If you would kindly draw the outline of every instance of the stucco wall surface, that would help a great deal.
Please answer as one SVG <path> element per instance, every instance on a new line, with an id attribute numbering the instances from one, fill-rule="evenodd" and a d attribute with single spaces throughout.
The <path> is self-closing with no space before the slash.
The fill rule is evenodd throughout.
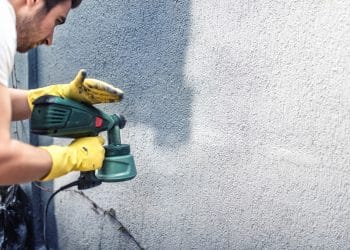
<path id="1" fill-rule="evenodd" d="M 73 189 L 58 195 L 52 208 L 55 215 L 50 226 L 52 241 L 62 249 L 234 249 L 294 249 L 298 248 L 347 249 L 350 241 L 350 166 L 349 162 L 350 120 L 350 2 L 345 0 L 331 1 L 280 1 L 212 0 L 104 1 L 84 0 L 80 8 L 72 12 L 66 24 L 58 28 L 53 47 L 39 49 L 39 77 L 41 84 L 70 81 L 80 68 L 86 68 L 89 75 L 115 84 L 126 92 L 123 103 L 99 106 L 109 113 L 119 112 L 126 116 L 128 123 L 122 134 L 124 143 L 130 143 L 138 169 L 138 177 L 130 182 L 103 185 L 79 194 Z M 55 188 L 75 179 L 77 175 L 73 174 L 55 181 Z M 122 224 L 129 233 L 120 229 Z M 56 139 L 54 143 L 67 143 Z"/>

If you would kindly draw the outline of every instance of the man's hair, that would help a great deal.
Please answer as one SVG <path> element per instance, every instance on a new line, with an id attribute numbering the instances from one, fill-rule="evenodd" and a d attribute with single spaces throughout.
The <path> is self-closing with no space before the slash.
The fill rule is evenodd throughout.
<path id="1" fill-rule="evenodd" d="M 48 12 L 58 4 L 67 0 L 46 0 L 45 3 L 45 7 Z M 71 8 L 73 9 L 79 6 L 82 0 L 70 0 L 72 1 L 72 5 Z"/>

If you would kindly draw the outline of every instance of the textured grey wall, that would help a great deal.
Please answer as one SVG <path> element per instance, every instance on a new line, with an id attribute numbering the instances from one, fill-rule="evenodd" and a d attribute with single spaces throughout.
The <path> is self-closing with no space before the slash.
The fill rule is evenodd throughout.
<path id="1" fill-rule="evenodd" d="M 350 35 L 350 3 L 344 0 L 334 1 L 227 1 L 194 1 L 100 1 L 84 0 L 82 6 L 71 14 L 66 26 L 58 28 L 53 48 L 39 50 L 40 83 L 67 82 L 81 68 L 86 68 L 90 76 L 111 82 L 125 90 L 127 98 L 121 104 L 102 106 L 107 112 L 122 112 L 129 121 L 123 135 L 124 142 L 131 144 L 138 169 L 138 177 L 130 182 L 103 185 L 80 194 L 72 190 L 57 196 L 54 208 L 56 219 L 50 226 L 57 234 L 56 242 L 61 249 L 122 249 L 127 248 L 166 249 L 329 248 L 348 248 L 350 240 L 349 157 Z M 56 188 L 75 178 L 74 174 L 55 181 Z M 120 229 L 122 223 L 131 235 Z"/>

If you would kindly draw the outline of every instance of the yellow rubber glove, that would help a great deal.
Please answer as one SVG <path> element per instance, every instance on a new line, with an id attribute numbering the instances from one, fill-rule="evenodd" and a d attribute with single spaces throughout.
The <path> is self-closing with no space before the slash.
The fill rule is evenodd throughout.
<path id="1" fill-rule="evenodd" d="M 90 104 L 106 103 L 115 102 L 119 102 L 123 97 L 123 91 L 117 88 L 112 85 L 102 81 L 94 79 L 86 79 L 86 74 L 85 70 L 80 70 L 73 81 L 68 84 L 58 84 L 36 89 L 30 90 L 28 92 L 28 102 L 31 110 L 33 110 L 33 102 L 39 97 L 45 95 L 52 95 L 70 99 Z"/>
<path id="2" fill-rule="evenodd" d="M 88 171 L 95 170 L 101 168 L 103 163 L 105 150 L 103 146 L 104 142 L 103 138 L 99 136 L 94 137 L 86 137 L 75 139 L 70 145 L 66 146 L 58 146 L 54 145 L 45 147 L 40 147 L 48 151 L 51 156 L 53 164 L 51 169 L 49 173 L 39 181 L 47 181 L 64 175 L 72 171 Z"/>

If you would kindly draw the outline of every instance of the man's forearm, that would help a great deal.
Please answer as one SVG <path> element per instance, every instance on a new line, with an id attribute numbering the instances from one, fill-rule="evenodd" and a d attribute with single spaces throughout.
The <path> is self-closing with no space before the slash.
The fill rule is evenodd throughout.
<path id="1" fill-rule="evenodd" d="M 10 130 L 10 122 L 11 118 L 23 118 L 28 117 L 28 113 L 31 113 L 25 110 L 29 110 L 26 97 L 27 93 L 25 91 L 9 89 L 1 84 L 0 85 L 0 112 L 1 116 L 0 123 L 0 185 L 6 185 L 26 182 L 40 179 L 48 174 L 51 169 L 52 164 L 52 160 L 49 152 L 41 148 L 36 147 L 11 139 Z M 15 106 L 16 111 L 12 112 L 12 106 Z"/>
<path id="2" fill-rule="evenodd" d="M 31 113 L 28 103 L 28 97 L 27 99 L 28 91 L 26 90 L 8 88 L 10 94 L 12 111 L 11 118 L 12 121 L 28 119 L 30 117 Z"/>
<path id="3" fill-rule="evenodd" d="M 22 183 L 40 179 L 48 174 L 51 169 L 52 163 L 51 157 L 47 151 L 43 149 L 36 147 L 14 140 L 11 140 L 7 143 L 0 142 L 0 185 L 8 185 L 18 183 Z"/>

